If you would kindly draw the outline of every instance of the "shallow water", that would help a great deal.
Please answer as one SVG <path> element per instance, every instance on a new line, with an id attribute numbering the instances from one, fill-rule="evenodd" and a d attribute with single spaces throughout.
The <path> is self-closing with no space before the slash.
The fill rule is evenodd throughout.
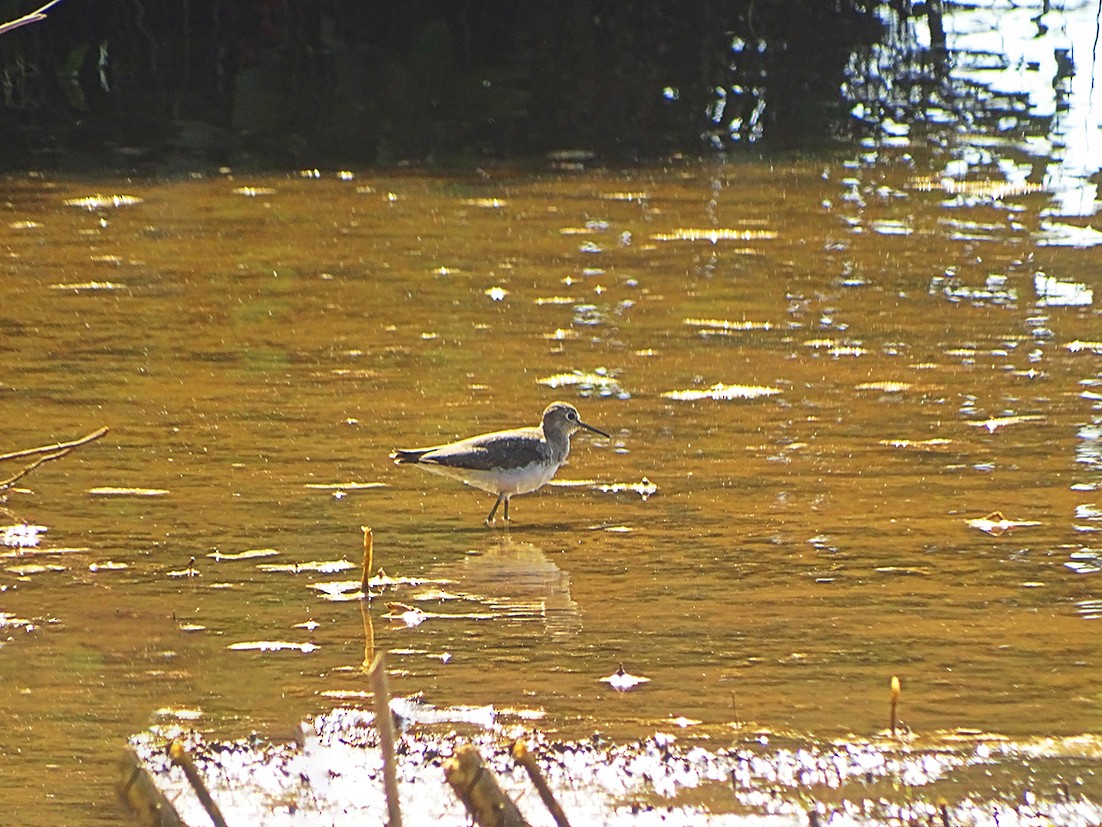
<path id="1" fill-rule="evenodd" d="M 750 724 L 815 740 L 885 728 L 890 677 L 902 679 L 901 718 L 917 733 L 967 728 L 1024 739 L 1100 732 L 1098 620 L 1102 617 L 1102 328 L 1097 307 L 1102 259 L 1086 182 L 1028 139 L 967 136 L 939 145 L 915 136 L 814 158 L 621 170 L 489 169 L 468 174 L 351 171 L 259 176 L 224 173 L 169 180 L 6 178 L 1 228 L 6 265 L 0 283 L 0 453 L 77 437 L 107 424 L 109 435 L 29 474 L 0 523 L 46 526 L 36 547 L 0 549 L 0 693 L 9 716 L 0 737 L 3 810 L 21 824 L 118 823 L 112 761 L 127 737 L 159 722 L 191 724 L 209 737 L 288 736 L 300 721 L 366 692 L 363 660 L 387 650 L 393 690 L 436 707 L 493 705 L 559 737 L 636 737 L 670 729 L 720 745 L 730 724 Z M 579 434 L 559 484 L 514 501 L 509 529 L 483 526 L 491 497 L 387 460 L 389 450 L 530 423 L 551 399 L 569 400 L 612 440 Z M 400 582 L 365 604 L 340 598 L 359 577 L 363 524 L 374 527 L 375 563 Z M 622 695 L 600 681 L 620 665 L 651 681 Z M 1077 788 L 1099 799 L 1096 761 L 1076 764 Z M 984 783 L 1014 791 L 1031 770 Z"/>
<path id="2" fill-rule="evenodd" d="M 212 735 L 287 734 L 299 720 L 364 689 L 365 644 L 391 652 L 393 690 L 441 706 L 465 704 L 541 712 L 538 727 L 566 736 L 647 734 L 680 717 L 713 725 L 739 721 L 823 736 L 886 727 L 890 676 L 903 680 L 902 718 L 916 731 L 969 727 L 1023 737 L 1098 731 L 1099 332 L 1096 306 L 1049 304 L 1036 290 L 1041 272 L 1081 298 L 1098 287 L 1098 248 L 1042 245 L 1045 192 L 969 202 L 912 183 L 928 171 L 895 162 L 887 150 L 876 162 L 714 165 L 576 174 L 282 176 L 171 181 L 10 180 L 5 222 L 9 264 L 3 287 L 4 449 L 42 444 L 111 426 L 109 435 L 33 472 L 7 505 L 16 517 L 48 528 L 38 545 L 4 557 L 3 610 L 33 626 L 8 625 L 0 666 L 12 720 L 2 737 L 7 795 L 25 823 L 65 819 L 95 801 L 113 821 L 103 766 L 128 734 L 179 714 Z M 490 497 L 388 461 L 389 449 L 531 422 L 553 398 L 569 399 L 613 440 L 578 436 L 561 485 L 514 501 L 508 530 L 483 526 Z M 332 601 L 313 584 L 358 579 L 363 523 L 374 527 L 376 566 L 427 583 L 393 587 L 370 604 L 368 639 L 359 602 Z M 771 396 L 681 399 L 719 384 L 776 389 Z M 622 695 L 598 681 L 622 664 L 651 683 Z M 64 202 L 96 193 L 128 194 L 141 202 L 90 210 Z M 994 511 L 1026 524 L 995 535 L 967 523 Z M 395 600 L 432 614 L 416 627 L 385 616 Z M 343 560 L 349 571 L 279 570 L 279 564 Z M 229 649 L 261 641 L 313 644 L 312 651 Z M 646 479 L 658 488 L 654 496 L 595 487 Z"/>

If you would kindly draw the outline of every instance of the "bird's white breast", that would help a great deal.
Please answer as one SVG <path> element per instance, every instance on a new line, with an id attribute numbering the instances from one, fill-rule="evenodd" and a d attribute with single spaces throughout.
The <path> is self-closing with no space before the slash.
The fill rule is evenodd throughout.
<path id="1" fill-rule="evenodd" d="M 508 469 L 485 470 L 465 469 L 427 464 L 420 466 L 427 470 L 457 479 L 490 493 L 511 495 L 527 493 L 536 490 L 550 481 L 559 468 L 558 464 L 549 464 L 533 463 L 526 466 Z"/>

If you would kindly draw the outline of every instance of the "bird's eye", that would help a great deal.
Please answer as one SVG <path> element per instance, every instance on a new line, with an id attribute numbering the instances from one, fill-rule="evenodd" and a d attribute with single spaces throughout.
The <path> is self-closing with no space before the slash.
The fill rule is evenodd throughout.
<path id="1" fill-rule="evenodd" d="M 567 418 L 572 421 L 576 420 L 578 415 L 574 412 L 572 411 L 567 413 Z"/>

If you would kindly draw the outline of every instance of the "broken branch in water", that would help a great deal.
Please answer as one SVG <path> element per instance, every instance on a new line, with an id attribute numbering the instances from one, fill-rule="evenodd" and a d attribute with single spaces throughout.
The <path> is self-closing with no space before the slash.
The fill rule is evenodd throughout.
<path id="1" fill-rule="evenodd" d="M 79 439 L 67 442 L 16 451 L 5 454 L 0 454 L 0 462 L 8 460 L 37 456 L 38 458 L 11 477 L 0 481 L 0 491 L 4 491 L 38 467 L 46 462 L 63 457 L 78 447 L 100 438 L 109 432 L 109 428 L 105 426 Z"/>
<path id="2" fill-rule="evenodd" d="M 206 786 L 187 749 L 178 741 L 173 741 L 169 749 L 170 758 L 173 764 L 181 768 L 215 827 L 228 827 L 221 812 Z"/>
<path id="3" fill-rule="evenodd" d="M 173 805 L 157 785 L 155 780 L 132 749 L 126 749 L 120 758 L 117 790 L 143 827 L 187 827 L 184 821 L 180 818 Z"/>
<path id="4" fill-rule="evenodd" d="M 480 827 L 529 827 L 516 805 L 500 788 L 492 771 L 484 764 L 477 748 L 468 743 L 457 747 L 452 757 L 443 762 L 445 779 L 465 806 L 473 821 Z"/>
<path id="5" fill-rule="evenodd" d="M 46 19 L 48 11 L 61 2 L 61 0 L 52 0 L 37 10 L 15 20 L 0 25 L 0 35 L 37 21 L 38 22 Z"/>

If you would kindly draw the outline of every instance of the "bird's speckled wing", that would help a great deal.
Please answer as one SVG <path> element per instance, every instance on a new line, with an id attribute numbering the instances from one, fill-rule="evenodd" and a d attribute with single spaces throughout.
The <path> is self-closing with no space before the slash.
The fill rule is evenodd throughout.
<path id="1" fill-rule="evenodd" d="M 480 471 L 523 467 L 539 462 L 545 462 L 547 457 L 546 445 L 531 436 L 511 432 L 487 435 L 439 447 L 420 456 L 417 462 Z"/>

